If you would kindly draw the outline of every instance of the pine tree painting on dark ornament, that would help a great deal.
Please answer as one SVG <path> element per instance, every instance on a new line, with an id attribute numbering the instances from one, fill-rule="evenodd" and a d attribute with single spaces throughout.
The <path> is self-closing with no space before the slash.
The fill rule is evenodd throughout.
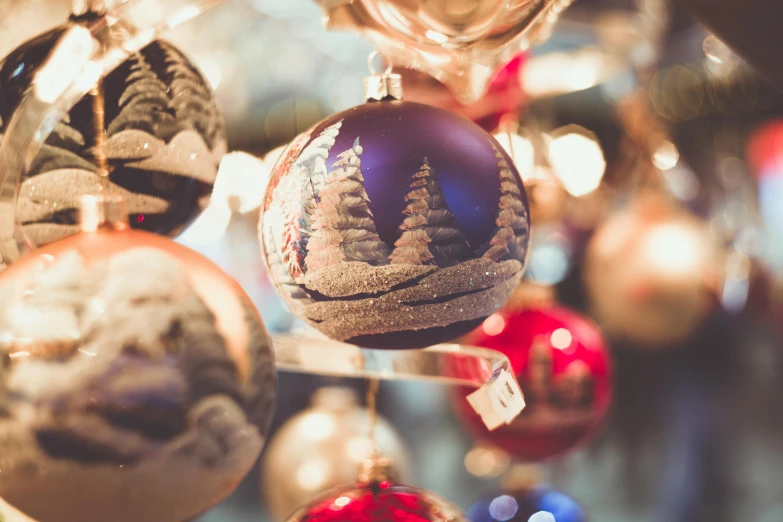
<path id="1" fill-rule="evenodd" d="M 369 348 L 419 348 L 451 340 L 469 331 L 503 304 L 521 279 L 528 247 L 530 223 L 528 201 L 519 175 L 502 147 L 479 127 L 447 111 L 415 103 L 390 101 L 366 104 L 332 116 L 293 141 L 275 164 L 265 198 L 260 231 L 271 278 L 292 311 L 332 339 Z"/>
<path id="2" fill-rule="evenodd" d="M 174 237 L 205 208 L 211 195 L 220 159 L 226 151 L 225 125 L 209 84 L 183 53 L 167 42 L 158 40 L 140 50 L 105 77 L 102 84 L 105 120 L 105 152 L 108 158 L 108 190 L 125 198 L 129 209 L 132 227 Z M 92 96 L 88 94 L 78 102 L 56 126 L 20 183 L 16 215 L 28 240 L 37 247 L 77 232 L 79 196 L 93 190 L 98 180 L 93 149 L 96 143 Z M 65 31 L 64 26 L 24 43 L 5 58 L 0 65 L 0 131 L 1 135 L 38 72 Z"/>

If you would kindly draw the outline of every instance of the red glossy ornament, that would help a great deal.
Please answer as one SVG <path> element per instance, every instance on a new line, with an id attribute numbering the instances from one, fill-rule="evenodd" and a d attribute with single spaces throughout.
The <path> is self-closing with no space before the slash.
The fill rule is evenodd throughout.
<path id="1" fill-rule="evenodd" d="M 372 469 L 363 471 L 357 484 L 343 486 L 328 493 L 302 508 L 289 518 L 287 522 L 468 522 L 459 509 L 430 492 L 394 482 L 388 476 L 384 470 L 377 468 L 378 462 L 368 461 Z"/>
<path id="2" fill-rule="evenodd" d="M 494 314 L 484 321 L 483 325 L 467 336 L 464 343 L 496 350 L 508 356 L 524 394 L 527 406 L 511 424 L 490 432 L 484 426 L 480 419 L 469 407 L 461 394 L 456 402 L 461 418 L 476 437 L 496 445 L 518 459 L 530 461 L 542 460 L 569 451 L 588 440 L 606 417 L 612 398 L 611 367 L 607 347 L 597 326 L 577 313 L 560 307 L 538 309 L 506 310 Z"/>

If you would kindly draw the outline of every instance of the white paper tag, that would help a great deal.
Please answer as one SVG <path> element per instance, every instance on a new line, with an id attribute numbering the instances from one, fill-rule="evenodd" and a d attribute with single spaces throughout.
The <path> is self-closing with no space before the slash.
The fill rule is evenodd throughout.
<path id="1" fill-rule="evenodd" d="M 522 392 L 517 381 L 509 371 L 503 369 L 496 380 L 483 386 L 466 397 L 471 406 L 482 419 L 487 428 L 491 431 L 505 424 L 510 424 L 525 407 L 525 403 Z"/>

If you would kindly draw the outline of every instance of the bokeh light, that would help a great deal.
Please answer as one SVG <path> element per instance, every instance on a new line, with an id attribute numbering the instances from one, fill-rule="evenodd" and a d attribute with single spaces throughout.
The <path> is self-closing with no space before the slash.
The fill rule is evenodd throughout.
<path id="1" fill-rule="evenodd" d="M 530 139 L 513 132 L 498 132 L 492 136 L 501 144 L 504 149 L 512 158 L 524 182 L 528 181 L 534 176 L 535 156 L 535 149 Z"/>
<path id="2" fill-rule="evenodd" d="M 549 162 L 555 174 L 559 178 L 567 192 L 576 197 L 583 196 L 593 191 L 599 187 L 606 168 L 606 161 L 600 144 L 594 134 L 583 128 L 576 126 L 569 126 L 553 132 L 548 147 L 548 154 Z"/>

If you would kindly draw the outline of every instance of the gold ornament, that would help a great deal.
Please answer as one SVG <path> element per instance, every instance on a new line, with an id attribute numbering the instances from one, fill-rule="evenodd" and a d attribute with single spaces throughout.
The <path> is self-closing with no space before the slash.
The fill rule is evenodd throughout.
<path id="1" fill-rule="evenodd" d="M 668 345 L 683 341 L 695 329 L 710 310 L 721 261 L 719 251 L 705 222 L 672 204 L 661 193 L 642 193 L 625 209 L 610 217 L 598 230 L 586 248 L 585 283 L 593 314 L 607 334 L 616 338 L 647 346 Z"/>
<path id="2" fill-rule="evenodd" d="M 297 415 L 284 424 L 269 444 L 262 466 L 262 495 L 273 519 L 283 521 L 296 510 L 320 494 L 341 485 L 354 482 L 361 465 L 377 448 L 382 456 L 389 457 L 392 474 L 396 479 L 406 480 L 409 474 L 410 460 L 407 450 L 395 429 L 385 419 L 378 417 L 375 429 L 375 442 L 370 439 L 371 414 L 359 406 L 356 394 L 349 389 L 329 387 L 320 389 L 314 396 L 311 407 Z"/>

